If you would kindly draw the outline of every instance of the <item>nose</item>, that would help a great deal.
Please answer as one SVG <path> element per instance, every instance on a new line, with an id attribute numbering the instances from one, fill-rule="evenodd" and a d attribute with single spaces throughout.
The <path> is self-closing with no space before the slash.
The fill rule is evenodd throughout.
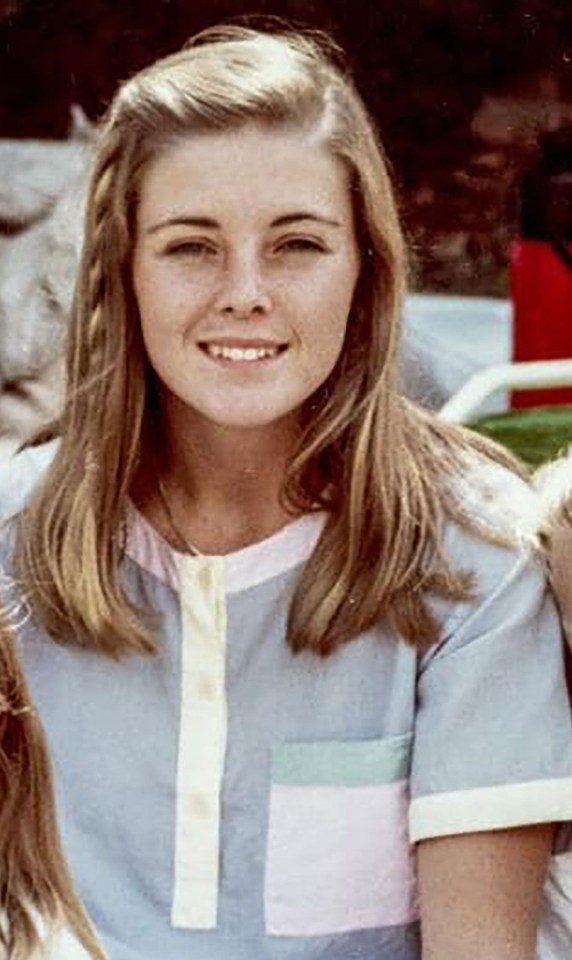
<path id="1" fill-rule="evenodd" d="M 234 315 L 241 318 L 247 318 L 266 314 L 271 308 L 271 302 L 268 281 L 264 274 L 260 258 L 255 252 L 243 252 L 229 257 L 225 264 L 221 286 L 218 294 L 216 306 L 219 312 Z"/>

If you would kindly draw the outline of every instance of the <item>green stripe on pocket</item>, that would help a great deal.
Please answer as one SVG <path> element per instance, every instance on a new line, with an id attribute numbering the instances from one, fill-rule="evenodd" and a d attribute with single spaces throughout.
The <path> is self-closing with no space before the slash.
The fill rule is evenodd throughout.
<path id="1" fill-rule="evenodd" d="M 358 741 L 329 741 L 275 744 L 272 749 L 271 777 L 274 784 L 286 786 L 316 786 L 353 787 L 385 785 L 405 778 L 409 775 L 412 733 L 378 740 Z"/>

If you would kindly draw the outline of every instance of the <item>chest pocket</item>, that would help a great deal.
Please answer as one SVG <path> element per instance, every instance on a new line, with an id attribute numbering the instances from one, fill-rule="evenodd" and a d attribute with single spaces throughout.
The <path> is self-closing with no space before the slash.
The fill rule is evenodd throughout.
<path id="1" fill-rule="evenodd" d="M 412 734 L 378 740 L 275 744 L 272 753 L 270 805 L 265 886 L 265 912 L 266 932 L 271 935 L 294 936 L 324 935 L 410 923 L 418 917 L 414 855 L 408 839 L 408 782 Z"/>

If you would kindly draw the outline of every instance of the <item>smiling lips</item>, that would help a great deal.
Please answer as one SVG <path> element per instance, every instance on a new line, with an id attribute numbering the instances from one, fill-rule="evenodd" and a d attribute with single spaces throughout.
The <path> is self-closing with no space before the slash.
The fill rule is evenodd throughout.
<path id="1" fill-rule="evenodd" d="M 234 362 L 258 362 L 275 358 L 287 349 L 287 344 L 252 342 L 243 342 L 239 345 L 234 341 L 226 342 L 205 342 L 199 343 L 200 348 L 213 359 Z"/>

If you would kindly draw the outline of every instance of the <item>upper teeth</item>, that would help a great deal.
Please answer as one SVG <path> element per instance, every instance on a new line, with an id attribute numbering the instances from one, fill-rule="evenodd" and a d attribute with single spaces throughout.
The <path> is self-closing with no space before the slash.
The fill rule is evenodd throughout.
<path id="1" fill-rule="evenodd" d="M 278 352 L 278 347 L 247 347 L 243 348 L 237 347 L 232 347 L 216 344 L 206 344 L 206 351 L 213 357 L 236 361 L 252 361 L 275 356 Z"/>

